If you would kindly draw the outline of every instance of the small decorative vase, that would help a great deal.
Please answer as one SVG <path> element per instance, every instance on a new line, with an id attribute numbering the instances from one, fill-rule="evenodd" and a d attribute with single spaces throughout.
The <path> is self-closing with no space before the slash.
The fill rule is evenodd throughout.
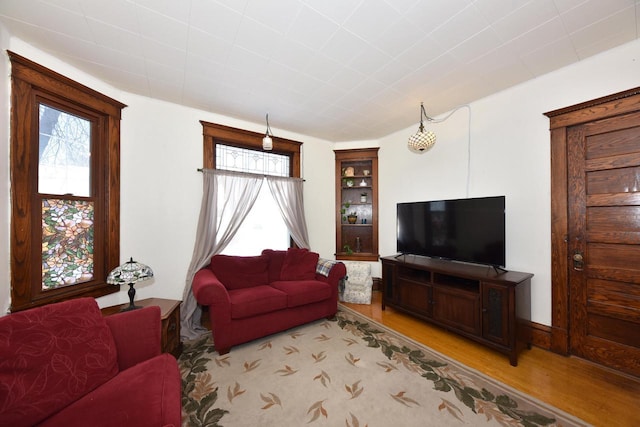
<path id="1" fill-rule="evenodd" d="M 367 195 L 361 195 L 360 199 L 361 203 L 366 203 L 367 201 Z"/>
<path id="2" fill-rule="evenodd" d="M 355 224 L 357 220 L 357 215 L 348 215 L 347 218 L 349 224 Z"/>

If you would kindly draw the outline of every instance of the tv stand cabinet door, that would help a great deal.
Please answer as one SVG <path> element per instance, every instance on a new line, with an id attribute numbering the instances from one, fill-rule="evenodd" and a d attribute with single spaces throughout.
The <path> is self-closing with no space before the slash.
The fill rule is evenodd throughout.
<path id="1" fill-rule="evenodd" d="M 458 330 L 476 336 L 481 335 L 480 308 L 480 295 L 477 293 L 470 292 L 448 287 L 434 286 L 432 292 L 433 292 L 432 313 L 434 320 L 453 329 Z"/>
<path id="2" fill-rule="evenodd" d="M 424 318 L 429 318 L 431 315 L 431 294 L 432 290 L 429 284 L 412 281 L 399 277 L 396 283 L 395 290 L 397 297 L 396 303 L 417 316 Z"/>
<path id="3" fill-rule="evenodd" d="M 512 300 L 513 288 L 490 283 L 482 283 L 482 332 L 483 338 L 494 343 L 510 348 L 516 344 L 511 339 L 511 332 L 516 332 L 510 330 L 515 327 L 511 318 L 510 304 L 516 305 Z"/>

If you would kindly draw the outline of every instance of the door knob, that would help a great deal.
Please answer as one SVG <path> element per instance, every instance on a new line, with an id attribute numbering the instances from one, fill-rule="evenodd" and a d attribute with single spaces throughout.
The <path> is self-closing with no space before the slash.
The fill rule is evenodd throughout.
<path id="1" fill-rule="evenodd" d="M 584 259 L 583 254 L 579 251 L 575 251 L 573 257 L 573 269 L 577 271 L 582 271 L 584 267 Z"/>

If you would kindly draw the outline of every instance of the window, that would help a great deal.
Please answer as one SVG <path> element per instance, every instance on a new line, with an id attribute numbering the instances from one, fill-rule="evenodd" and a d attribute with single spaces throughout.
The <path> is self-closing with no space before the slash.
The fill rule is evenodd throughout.
<path id="1" fill-rule="evenodd" d="M 11 262 L 12 298 L 11 310 L 16 311 L 61 300 L 83 296 L 99 297 L 119 290 L 105 282 L 108 272 L 119 264 L 119 139 L 122 104 L 9 51 L 12 68 L 11 164 L 12 209 Z"/>
<path id="2" fill-rule="evenodd" d="M 277 205 L 267 185 L 264 182 L 254 205 L 235 235 L 233 239 L 222 252 L 223 254 L 247 256 L 260 254 L 263 249 L 285 250 L 290 247 L 290 240 L 288 230 Z M 216 144 L 216 169 L 279 176 L 290 176 L 289 163 L 289 156 L 281 154 L 231 146 L 222 144 Z"/>
<path id="3" fill-rule="evenodd" d="M 204 129 L 204 168 L 219 169 L 278 176 L 300 177 L 300 142 L 275 137 L 273 151 L 262 151 L 262 134 L 205 122 L 201 122 Z M 264 249 L 286 249 L 291 246 L 291 239 L 278 207 L 266 183 L 264 183 L 255 204 L 232 241 L 222 253 L 246 256 L 259 254 Z"/>

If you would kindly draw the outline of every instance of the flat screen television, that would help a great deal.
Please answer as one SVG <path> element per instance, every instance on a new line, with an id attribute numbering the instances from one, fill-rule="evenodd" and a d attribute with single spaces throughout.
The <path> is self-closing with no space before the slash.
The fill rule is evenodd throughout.
<path id="1" fill-rule="evenodd" d="M 401 203 L 397 203 L 397 251 L 402 254 L 408 254 L 502 267 L 506 266 L 505 259 L 505 196 L 488 197 Z"/>

